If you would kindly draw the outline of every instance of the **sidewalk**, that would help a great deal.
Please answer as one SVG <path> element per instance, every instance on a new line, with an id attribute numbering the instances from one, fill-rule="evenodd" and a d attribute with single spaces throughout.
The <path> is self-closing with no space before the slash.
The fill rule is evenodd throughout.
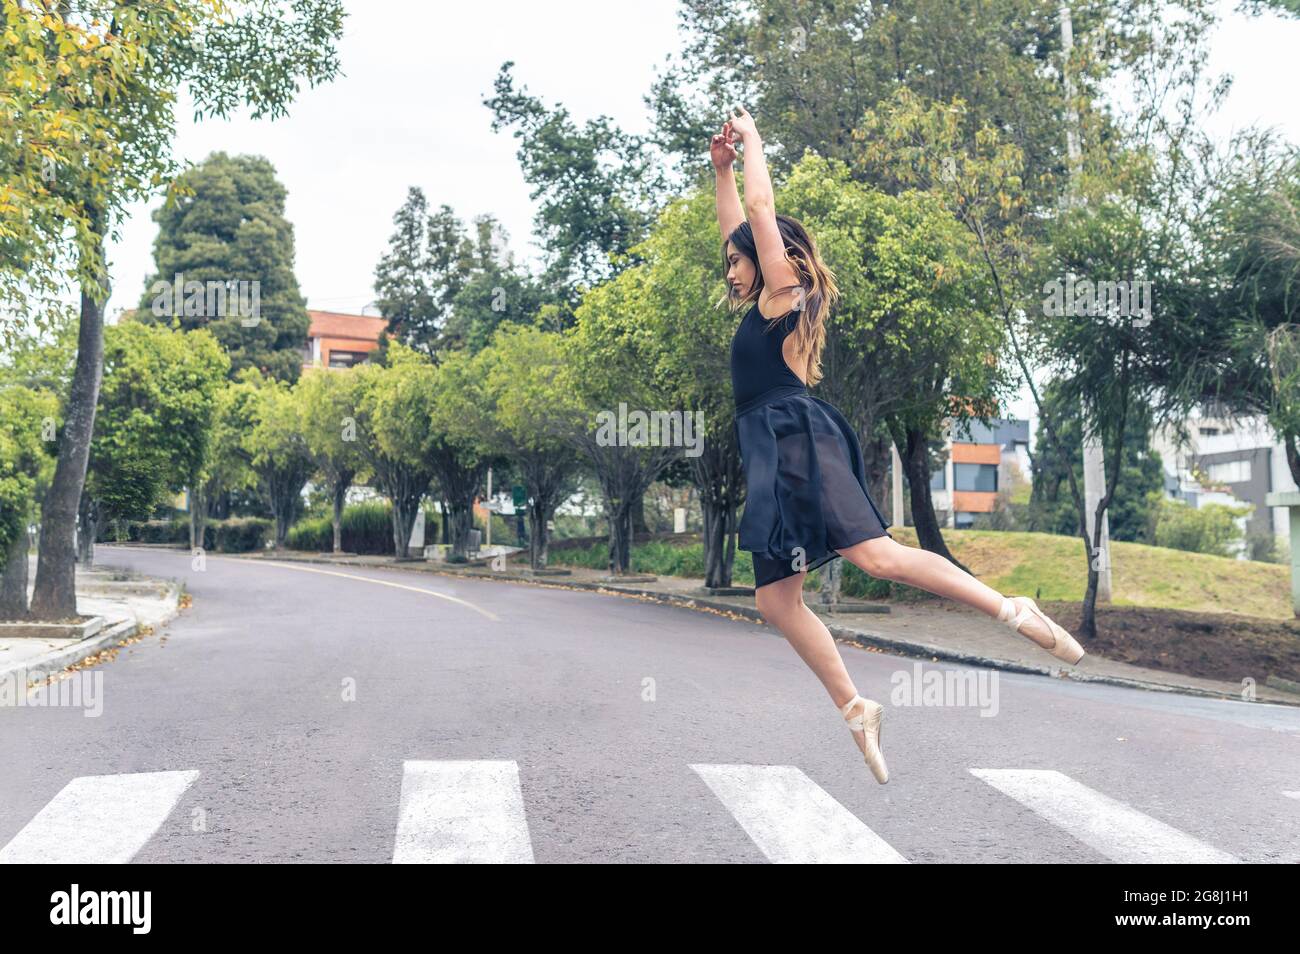
<path id="1" fill-rule="evenodd" d="M 47 677 L 140 633 L 152 631 L 173 619 L 179 611 L 180 587 L 176 582 L 148 578 L 105 567 L 84 570 L 79 566 L 76 571 L 77 610 L 82 615 L 104 617 L 103 627 L 87 638 L 0 637 L 0 679 L 21 674 L 28 683 Z M 28 580 L 34 580 L 35 568 L 33 557 Z"/>
<path id="2" fill-rule="evenodd" d="M 1239 684 L 1140 667 L 1088 653 L 1075 668 L 1061 663 L 1001 623 L 959 604 L 941 602 L 919 605 L 892 603 L 878 604 L 887 612 L 819 614 L 835 637 L 900 655 L 1066 679 L 1241 701 L 1243 691 Z M 573 567 L 570 575 L 533 578 L 524 567 L 512 562 L 501 572 L 482 565 L 452 565 L 419 561 L 401 562 L 382 556 L 338 556 L 282 550 L 276 553 L 237 555 L 243 558 L 360 566 L 545 586 L 576 588 L 648 599 L 764 623 L 751 596 L 708 596 L 700 579 L 661 577 L 652 582 L 611 583 L 603 581 L 604 573 Z M 1255 686 L 1255 701 L 1300 706 L 1300 696 L 1261 684 Z M 811 610 L 819 610 L 813 592 L 804 594 Z"/>

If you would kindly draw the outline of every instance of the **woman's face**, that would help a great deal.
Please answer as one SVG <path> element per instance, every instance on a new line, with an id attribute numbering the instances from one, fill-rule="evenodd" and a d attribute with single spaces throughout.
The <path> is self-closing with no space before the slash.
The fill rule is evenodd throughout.
<path id="1" fill-rule="evenodd" d="M 757 273 L 757 269 L 752 260 L 739 251 L 732 242 L 728 240 L 727 249 L 727 254 L 729 265 L 726 277 L 732 297 L 737 298 L 745 296 L 753 288 Z"/>

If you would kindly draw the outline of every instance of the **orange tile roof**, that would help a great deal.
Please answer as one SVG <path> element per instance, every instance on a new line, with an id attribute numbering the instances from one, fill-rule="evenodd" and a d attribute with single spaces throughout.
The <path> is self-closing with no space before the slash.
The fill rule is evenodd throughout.
<path id="1" fill-rule="evenodd" d="M 358 340 L 378 343 L 381 335 L 387 326 L 387 320 L 381 317 L 349 314 L 314 310 L 307 310 L 310 321 L 308 336 L 312 338 L 338 338 Z"/>

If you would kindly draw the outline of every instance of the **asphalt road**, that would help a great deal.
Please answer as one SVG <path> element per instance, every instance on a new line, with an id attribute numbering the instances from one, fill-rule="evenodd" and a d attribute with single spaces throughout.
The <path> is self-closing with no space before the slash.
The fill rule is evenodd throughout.
<path id="1" fill-rule="evenodd" d="M 925 663 L 923 680 L 983 680 L 988 696 L 961 699 L 955 687 L 912 706 L 887 704 L 899 681 L 915 679 L 915 660 L 840 646 L 861 693 L 887 703 L 883 742 L 893 778 L 885 787 L 873 781 L 846 727 L 820 685 L 779 634 L 762 626 L 629 598 L 405 572 L 264 563 L 211 556 L 200 573 L 181 552 L 101 548 L 97 562 L 183 580 L 195 601 L 178 619 L 101 666 L 103 712 L 90 718 L 82 706 L 0 707 L 0 860 L 129 860 L 144 862 L 360 862 L 469 860 L 636 863 L 810 861 L 914 862 L 1300 861 L 1300 709 L 1196 698 Z"/>

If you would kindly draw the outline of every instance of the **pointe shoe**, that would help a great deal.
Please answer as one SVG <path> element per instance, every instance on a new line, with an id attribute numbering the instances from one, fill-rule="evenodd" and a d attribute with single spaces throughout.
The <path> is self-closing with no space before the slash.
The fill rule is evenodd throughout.
<path id="1" fill-rule="evenodd" d="M 881 747 L 883 706 L 856 694 L 853 699 L 841 707 L 841 712 L 851 730 L 864 732 L 865 738 L 864 760 L 877 781 L 882 784 L 888 783 L 889 775 Z M 861 711 L 854 715 L 849 715 L 858 703 L 863 703 Z"/>
<path id="2" fill-rule="evenodd" d="M 1043 613 L 1032 599 L 1026 597 L 1004 598 L 1002 607 L 996 619 L 1009 625 L 1019 633 L 1021 625 L 1033 616 L 1037 616 L 1047 628 L 1054 638 L 1052 647 L 1043 647 L 1054 656 L 1072 665 L 1077 664 L 1086 652 L 1073 636 Z M 1018 604 L 1013 600 L 1023 600 L 1023 604 Z M 1031 638 L 1036 645 L 1041 645 Z"/>

